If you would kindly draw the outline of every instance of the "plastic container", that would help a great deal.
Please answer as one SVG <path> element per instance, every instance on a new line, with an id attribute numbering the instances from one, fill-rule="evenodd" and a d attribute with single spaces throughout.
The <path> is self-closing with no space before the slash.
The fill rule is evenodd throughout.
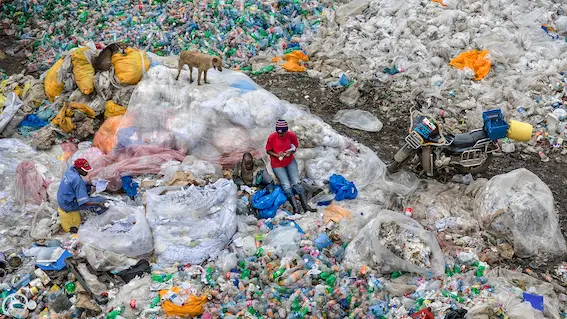
<path id="1" fill-rule="evenodd" d="M 507 136 L 508 138 L 523 142 L 527 142 L 531 139 L 533 131 L 533 126 L 527 123 L 522 122 L 513 120 L 511 120 L 509 124 L 509 128 L 507 132 Z"/>
<path id="2" fill-rule="evenodd" d="M 60 218 L 62 230 L 66 232 L 70 232 L 72 227 L 79 228 L 81 224 L 81 218 L 80 211 L 65 212 L 60 208 L 58 208 L 58 214 Z"/>
<path id="3" fill-rule="evenodd" d="M 496 109 L 483 112 L 484 128 L 487 132 L 490 139 L 495 140 L 500 139 L 506 137 L 509 127 L 508 123 L 504 119 L 503 115 L 500 109 Z"/>
<path id="4" fill-rule="evenodd" d="M 322 233 L 315 239 L 314 243 L 319 250 L 321 250 L 331 245 L 332 243 L 331 239 L 330 239 L 326 233 Z"/>

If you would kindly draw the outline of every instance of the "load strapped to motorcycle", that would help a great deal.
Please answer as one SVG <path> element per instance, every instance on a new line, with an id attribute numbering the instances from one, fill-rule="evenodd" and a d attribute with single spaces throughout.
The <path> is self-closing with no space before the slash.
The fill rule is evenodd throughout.
<path id="1" fill-rule="evenodd" d="M 394 172 L 417 155 L 420 157 L 422 169 L 428 176 L 432 176 L 435 170 L 454 168 L 462 173 L 479 173 L 487 170 L 492 158 L 492 154 L 499 150 L 498 140 L 507 137 L 515 140 L 527 142 L 531 139 L 533 127 L 529 124 L 512 120 L 506 123 L 500 108 L 483 112 L 484 128 L 474 130 L 467 133 L 454 135 L 444 134 L 435 119 L 431 116 L 414 110 L 410 110 L 410 120 L 409 134 L 405 139 L 405 143 L 394 156 L 394 161 L 387 167 L 390 173 Z"/>

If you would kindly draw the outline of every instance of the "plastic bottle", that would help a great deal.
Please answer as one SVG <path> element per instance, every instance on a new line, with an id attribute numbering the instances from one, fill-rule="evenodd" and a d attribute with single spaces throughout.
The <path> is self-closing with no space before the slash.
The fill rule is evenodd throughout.
<path id="1" fill-rule="evenodd" d="M 106 319 L 126 319 L 120 315 L 124 312 L 124 308 L 120 307 L 118 307 L 116 308 L 106 315 Z"/>

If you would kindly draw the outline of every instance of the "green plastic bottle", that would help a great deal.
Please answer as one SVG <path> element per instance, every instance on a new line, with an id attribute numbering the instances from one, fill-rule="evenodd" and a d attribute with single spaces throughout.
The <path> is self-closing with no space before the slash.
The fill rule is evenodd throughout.
<path id="1" fill-rule="evenodd" d="M 275 280 L 283 275 L 285 271 L 285 268 L 281 268 L 279 269 L 273 273 L 273 279 Z"/>
<path id="2" fill-rule="evenodd" d="M 106 319 L 114 319 L 121 318 L 121 316 L 120 316 L 123 312 L 123 308 L 119 307 L 118 307 L 106 315 Z"/>

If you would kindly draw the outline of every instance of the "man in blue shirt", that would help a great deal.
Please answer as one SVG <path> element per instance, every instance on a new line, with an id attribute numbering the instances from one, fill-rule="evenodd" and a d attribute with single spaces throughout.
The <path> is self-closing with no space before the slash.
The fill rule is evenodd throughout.
<path id="1" fill-rule="evenodd" d="M 86 176 L 92 169 L 86 159 L 82 158 L 75 160 L 74 165 L 68 168 L 61 181 L 57 195 L 57 199 L 59 207 L 66 212 L 86 210 L 100 214 L 107 210 L 104 204 L 105 200 L 103 197 L 91 197 L 89 196 L 87 183 L 83 180 L 82 176 Z"/>

